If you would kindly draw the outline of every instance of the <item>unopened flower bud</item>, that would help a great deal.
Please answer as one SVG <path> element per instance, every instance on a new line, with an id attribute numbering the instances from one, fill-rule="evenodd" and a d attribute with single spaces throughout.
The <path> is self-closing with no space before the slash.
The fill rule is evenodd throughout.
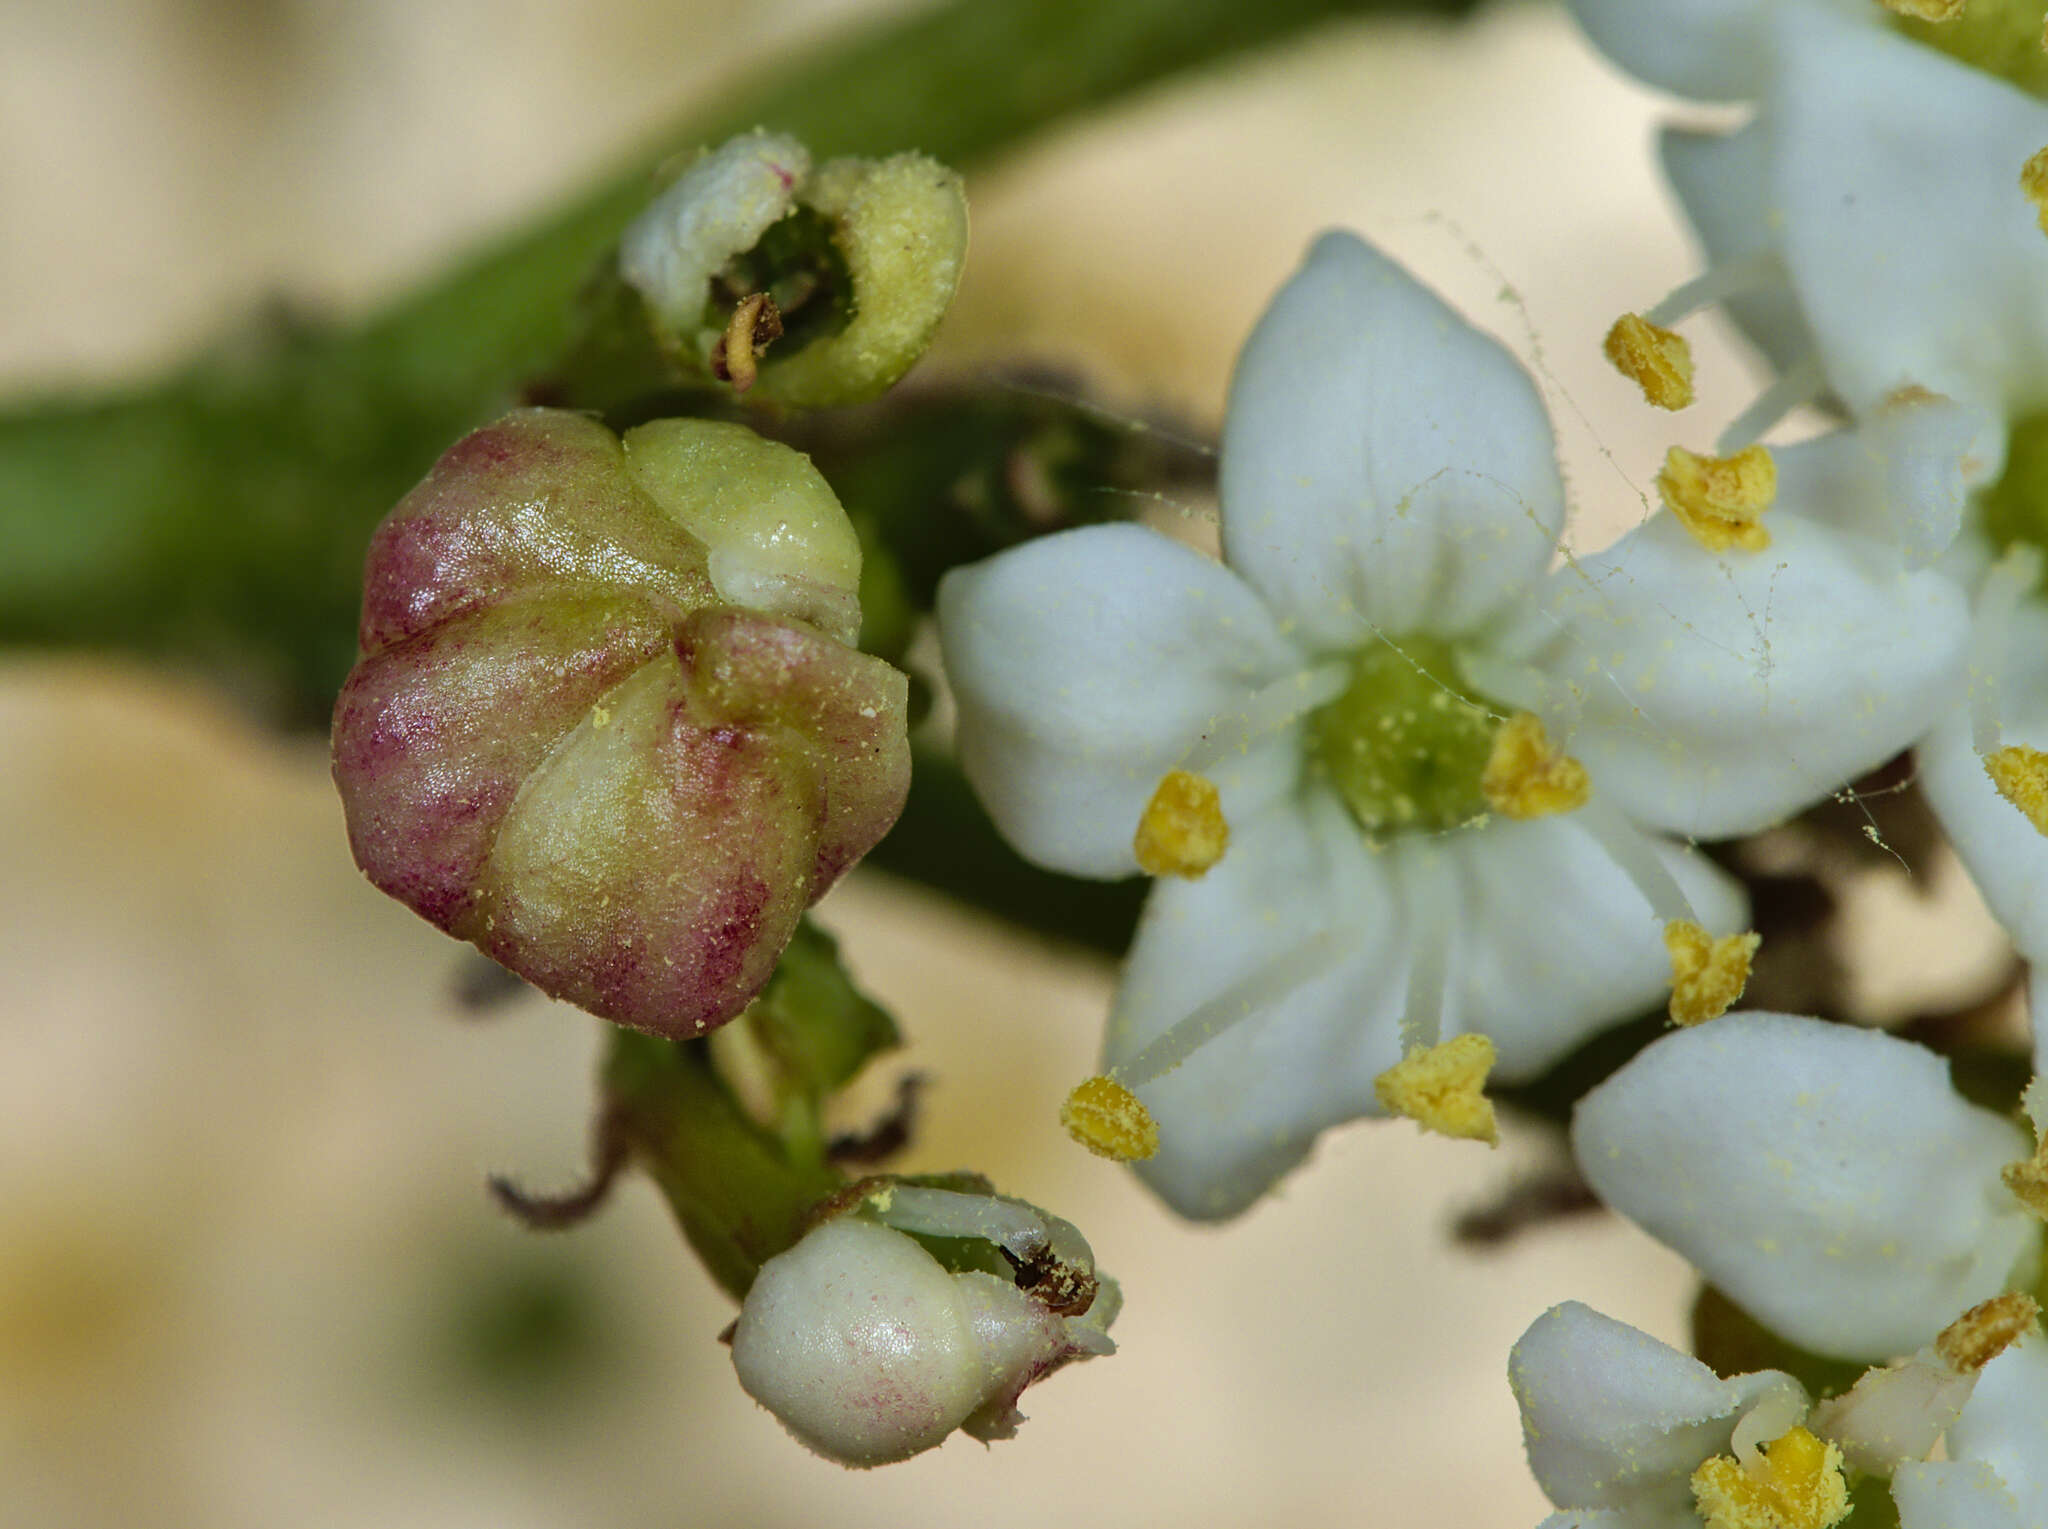
<path id="1" fill-rule="evenodd" d="M 618 275 L 643 299 L 651 325 L 673 363 L 696 374 L 729 382 L 752 397 L 801 408 L 837 406 L 875 397 L 900 377 L 924 352 L 950 303 L 961 273 L 967 238 L 966 205 L 959 175 L 922 155 L 904 154 L 877 161 L 838 158 L 814 168 L 803 144 L 788 136 L 755 130 L 702 155 L 633 222 L 620 241 Z"/>
<path id="2" fill-rule="evenodd" d="M 803 457 L 730 424 L 661 420 L 619 436 L 581 415 L 533 409 L 512 414 L 458 442 L 375 532 L 367 561 L 359 660 L 336 705 L 333 764 L 357 861 L 374 883 L 554 996 L 650 1033 L 685 1038 L 734 1017 L 766 981 L 805 908 L 894 824 L 909 784 L 905 676 L 857 650 L 859 546 L 831 491 Z"/>
<path id="3" fill-rule="evenodd" d="M 842 1464 L 864 1468 L 898 1461 L 939 1445 L 957 1428 L 983 1441 L 1011 1437 L 1020 1418 L 1015 1403 L 1025 1387 L 1068 1362 L 1114 1351 L 1105 1330 L 1117 1312 L 1116 1287 L 1092 1273 L 1024 1261 L 1013 1279 L 979 1269 L 950 1270 L 909 1233 L 872 1219 L 863 1211 L 829 1220 L 764 1265 L 747 1296 L 732 1335 L 733 1361 L 743 1387 L 810 1449 Z M 983 1196 L 907 1191 L 943 1202 L 985 1201 L 997 1213 L 1018 1203 Z M 1078 1274 L 1086 1279 L 1086 1306 L 1061 1298 Z M 1056 1232 L 1050 1243 L 1056 1260 L 1063 1240 Z"/>

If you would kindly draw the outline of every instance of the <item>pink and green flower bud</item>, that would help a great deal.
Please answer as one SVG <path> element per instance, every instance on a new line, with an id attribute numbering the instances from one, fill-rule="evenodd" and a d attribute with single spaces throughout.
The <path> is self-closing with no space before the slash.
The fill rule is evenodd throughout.
<path id="1" fill-rule="evenodd" d="M 859 546 L 831 491 L 803 456 L 726 423 L 660 420 L 619 436 L 581 415 L 533 409 L 512 414 L 458 442 L 375 532 L 367 561 L 359 660 L 336 705 L 333 765 L 357 862 L 378 886 L 552 995 L 652 1034 L 687 1038 L 733 1018 L 765 983 L 804 910 L 885 834 L 901 810 L 909 779 L 905 675 L 857 650 Z"/>

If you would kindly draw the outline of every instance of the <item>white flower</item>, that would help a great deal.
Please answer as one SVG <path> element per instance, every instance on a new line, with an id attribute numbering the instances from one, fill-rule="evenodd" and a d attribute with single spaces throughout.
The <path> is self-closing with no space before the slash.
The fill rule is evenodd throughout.
<path id="1" fill-rule="evenodd" d="M 2031 1529 L 2048 1522 L 2048 1342 L 2038 1332 L 2022 1340 L 1985 1366 L 1972 1397 L 1948 1435 L 1948 1461 L 1903 1466 L 1893 1478 L 1893 1493 L 1900 1510 L 1901 1529 Z"/>
<path id="2" fill-rule="evenodd" d="M 1940 1056 L 1881 1033 L 1787 1015 L 1743 1012 L 1656 1041 L 1578 1104 L 1571 1138 L 1581 1168 L 1600 1198 L 1693 1262 L 1705 1277 L 1775 1333 L 1822 1354 L 1875 1360 L 1915 1350 L 1950 1318 L 2030 1272 L 2041 1251 L 2041 1231 L 2001 1182 L 2001 1168 L 2032 1150 L 2019 1128 L 1955 1094 Z"/>
<path id="3" fill-rule="evenodd" d="M 2039 1447 L 2047 1423 L 2033 1301 L 2013 1294 L 1965 1312 L 1907 1361 L 1867 1371 L 1846 1394 L 1813 1407 L 1798 1380 L 1774 1369 L 1721 1379 L 1703 1363 L 1573 1301 L 1539 1316 L 1515 1346 L 1508 1365 L 1533 1476 L 1561 1512 L 1542 1529 L 1698 1529 L 1699 1523 L 1773 1524 L 1785 1529 L 1824 1529 L 1846 1513 L 1848 1469 L 1892 1479 L 1906 1529 L 2000 1529 L 2032 1519 L 1916 1517 L 1917 1499 L 1940 1498 L 1943 1509 L 1985 1493 L 1986 1472 L 2003 1505 L 2048 1479 Z M 1782 1514 L 1713 1516 L 1707 1504 L 1731 1489 L 1734 1501 L 1777 1498 Z M 1921 1465 L 1946 1432 L 1953 1465 Z"/>
<path id="4" fill-rule="evenodd" d="M 1519 1339 L 1509 1359 L 1509 1377 L 1521 1414 L 1530 1471 L 1554 1505 L 1571 1511 L 1547 1519 L 1544 1529 L 1699 1529 L 1690 1480 L 1704 1460 L 1733 1452 L 1745 1457 L 1801 1422 L 1808 1412 L 1808 1394 L 1793 1377 L 1773 1370 L 1722 1379 L 1700 1361 L 1578 1302 L 1567 1302 L 1541 1315 Z"/>
<path id="5" fill-rule="evenodd" d="M 1772 6 L 1756 39 L 1763 108 L 1752 124 L 1730 135 L 1670 131 L 1663 142 L 1666 171 L 1702 237 L 1716 273 L 1697 285 L 1699 298 L 1733 295 L 1729 310 L 1809 396 L 1830 393 L 1861 418 L 1903 388 L 1919 387 L 1951 397 L 1989 421 L 2008 421 L 2048 406 L 2048 242 L 2020 182 L 2020 167 L 2048 142 L 2048 104 L 1885 28 L 1857 24 L 1880 12 L 1873 0 L 1840 10 L 1807 2 Z M 2002 458 L 2001 432 L 1993 427 L 1980 442 L 1978 473 L 1995 477 Z M 1779 404 L 1799 403 L 1799 394 L 1780 389 Z"/>
<path id="6" fill-rule="evenodd" d="M 1414 1045 L 1479 1029 L 1493 1038 L 1501 1077 L 1530 1077 L 1592 1031 L 1648 1006 L 1671 980 L 1658 922 L 1687 916 L 1724 931 L 1743 916 L 1729 880 L 1657 832 L 1724 836 L 1765 825 L 1887 756 L 1929 722 L 1962 650 L 1963 602 L 1938 576 L 1904 573 L 1896 547 L 1829 529 L 1847 513 L 1827 497 L 1857 474 L 1791 476 L 1765 552 L 1711 556 L 1659 517 L 1601 557 L 1547 573 L 1566 510 L 1545 413 L 1533 383 L 1507 353 L 1353 236 L 1319 240 L 1248 341 L 1232 386 L 1221 466 L 1223 565 L 1140 526 L 1095 527 L 1034 542 L 943 581 L 938 614 L 966 769 L 1001 830 L 1030 859 L 1068 873 L 1112 878 L 1139 870 L 1133 831 L 1163 813 L 1189 858 L 1156 885 L 1127 965 L 1105 1046 L 1108 1063 L 1158 1118 L 1161 1149 L 1142 1174 L 1172 1205 L 1193 1217 L 1235 1215 L 1304 1156 L 1323 1127 L 1376 1110 L 1372 1081 Z M 1482 776 L 1517 709 L 1537 713 L 1591 775 L 1585 806 L 1521 820 L 1488 811 Z"/>
<path id="7" fill-rule="evenodd" d="M 1015 1435 L 1017 1398 L 1026 1387 L 1069 1361 L 1114 1351 L 1105 1333 L 1119 1306 L 1115 1285 L 1096 1278 L 1085 1244 L 1070 1226 L 1007 1199 L 904 1186 L 871 1196 L 888 1225 L 857 1212 L 828 1220 L 763 1265 L 743 1304 L 732 1334 L 733 1363 L 743 1387 L 809 1448 L 842 1464 L 864 1468 L 894 1462 L 937 1446 L 957 1428 L 985 1441 Z M 1027 1291 L 1015 1282 L 977 1269 L 950 1271 L 906 1231 L 927 1229 L 952 1238 L 970 1234 L 1059 1258 L 1044 1265 L 1056 1275 Z M 1064 1283 L 1078 1267 L 1083 1291 Z"/>
<path id="8" fill-rule="evenodd" d="M 1963 541 L 1945 566 L 1973 590 L 1979 618 L 1968 689 L 1917 750 L 1927 797 L 1980 890 L 2030 961 L 2048 961 L 2048 846 L 2018 813 L 2012 774 L 1995 786 L 1986 767 L 2028 765 L 2027 751 L 2048 746 L 2048 603 L 2024 564 L 1990 576 L 2000 546 L 2048 547 L 2048 236 L 2020 184 L 2019 167 L 2048 142 L 2048 105 L 1994 75 L 1958 62 L 1886 26 L 1876 3 L 1630 3 L 1576 0 L 1581 18 L 1603 47 L 1656 82 L 1695 94 L 1758 95 L 1764 106 L 1754 123 L 1729 135 L 1671 132 L 1664 142 L 1666 168 L 1706 245 L 1714 270 L 1650 315 L 1661 322 L 1717 296 L 1787 374 L 1739 429 L 1750 434 L 1799 397 L 1827 391 L 1866 421 L 1892 411 L 1901 390 L 1932 389 L 1960 402 L 1972 481 L 1984 488 Z M 2039 60 L 2039 16 L 1992 6 L 1971 25 L 2026 24 L 2025 47 L 2013 58 Z M 1941 549 L 1940 535 L 1914 538 L 1919 556 Z"/>

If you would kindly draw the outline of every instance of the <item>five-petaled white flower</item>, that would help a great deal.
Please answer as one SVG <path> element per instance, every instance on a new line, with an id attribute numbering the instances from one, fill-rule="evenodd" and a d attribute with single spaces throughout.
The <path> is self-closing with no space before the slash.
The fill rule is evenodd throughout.
<path id="1" fill-rule="evenodd" d="M 1785 462 L 1767 550 L 1710 554 L 1663 513 L 1602 554 L 1551 571 L 1566 505 L 1541 396 L 1513 358 L 1355 236 L 1323 237 L 1256 326 L 1232 382 L 1221 462 L 1222 564 L 1138 525 L 1091 528 L 1050 537 L 949 575 L 939 591 L 940 629 L 966 770 L 1001 830 L 1029 859 L 1095 878 L 1163 871 L 1130 955 L 1105 1043 L 1108 1068 L 1151 1109 L 1161 1145 L 1140 1171 L 1165 1199 L 1191 1217 L 1235 1215 L 1305 1156 L 1322 1128 L 1376 1110 L 1374 1080 L 1414 1047 L 1475 1030 L 1492 1037 L 1501 1078 L 1531 1077 L 1591 1032 L 1649 1006 L 1671 979 L 1659 921 L 1737 928 L 1744 912 L 1732 882 L 1668 835 L 1727 836 L 1767 825 L 1887 756 L 1930 722 L 1959 664 L 1966 621 L 1959 593 L 1937 575 L 1906 570 L 1897 540 L 1845 532 L 1843 495 L 1897 488 L 1909 519 L 1954 476 L 1890 463 L 1884 438 L 1839 435 Z"/>

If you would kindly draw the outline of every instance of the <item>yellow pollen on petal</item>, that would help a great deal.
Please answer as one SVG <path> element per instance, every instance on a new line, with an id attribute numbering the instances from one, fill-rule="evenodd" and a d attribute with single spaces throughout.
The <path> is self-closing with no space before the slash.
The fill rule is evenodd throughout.
<path id="1" fill-rule="evenodd" d="M 1977 1304 L 1943 1330 L 1935 1341 L 1935 1347 L 1943 1361 L 1959 1374 L 1976 1373 L 2032 1327 L 2040 1309 L 2032 1297 L 2022 1292 L 2007 1292 Z"/>
<path id="2" fill-rule="evenodd" d="M 1717 553 L 1735 547 L 1754 553 L 1770 546 L 1770 536 L 1759 520 L 1774 501 L 1777 487 L 1775 463 L 1766 447 L 1753 444 L 1728 458 L 1701 457 L 1674 445 L 1656 482 L 1664 501 L 1701 546 Z"/>
<path id="3" fill-rule="evenodd" d="M 1742 995 L 1751 971 L 1752 960 L 1761 942 L 1760 934 L 1750 931 L 1714 939 L 1698 923 L 1676 919 L 1665 926 L 1663 939 L 1672 962 L 1673 976 L 1669 1015 L 1674 1024 L 1690 1027 L 1721 1016 Z"/>
<path id="4" fill-rule="evenodd" d="M 2038 219 L 2044 231 L 2048 233 L 2048 148 L 2043 148 L 2028 159 L 2021 169 L 2019 183 L 2022 192 L 2037 208 Z M 2048 45 L 2048 37 L 2044 37 L 2044 45 Z"/>
<path id="5" fill-rule="evenodd" d="M 1583 807 L 1589 796 L 1589 779 L 1583 765 L 1549 743 L 1542 721 L 1526 711 L 1513 716 L 1497 730 L 1480 782 L 1484 798 L 1492 809 L 1512 819 L 1532 819 Z"/>
<path id="6" fill-rule="evenodd" d="M 1983 758 L 1986 772 L 1999 794 L 2020 811 L 2039 832 L 2048 835 L 2048 753 L 2022 745 L 2012 745 L 1997 749 Z"/>
<path id="7" fill-rule="evenodd" d="M 1962 19 L 1968 0 L 1880 0 L 1885 8 L 1898 15 L 1931 23 L 1944 23 Z"/>
<path id="8" fill-rule="evenodd" d="M 1110 1076 L 1100 1075 L 1087 1079 L 1072 1090 L 1061 1107 L 1060 1120 L 1069 1137 L 1094 1154 L 1120 1162 L 1150 1159 L 1159 1149 L 1159 1128 L 1148 1110 L 1128 1088 Z"/>
<path id="9" fill-rule="evenodd" d="M 1802 1426 L 1794 1428 L 1767 1448 L 1761 1461 L 1746 1467 L 1727 1455 L 1706 1460 L 1691 1476 L 1691 1486 L 1705 1529 L 1830 1529 L 1848 1516 L 1850 1506 L 1841 1450 L 1832 1443 L 1826 1443 Z"/>
<path id="10" fill-rule="evenodd" d="M 1223 856 L 1229 840 L 1228 825 L 1222 813 L 1218 788 L 1205 777 L 1184 770 L 1172 770 L 1162 777 L 1140 819 L 1132 845 L 1140 868 L 1152 876 L 1172 875 L 1198 880 Z"/>
<path id="11" fill-rule="evenodd" d="M 1468 1033 L 1431 1047 L 1413 1046 L 1403 1059 L 1376 1077 L 1373 1090 L 1382 1106 L 1390 1112 L 1413 1120 L 1427 1130 L 1456 1139 L 1480 1140 L 1497 1147 L 1499 1138 L 1494 1106 L 1482 1090 L 1496 1058 L 1496 1047 L 1484 1034 Z"/>
<path id="12" fill-rule="evenodd" d="M 1617 370 L 1638 384 L 1650 404 L 1668 410 L 1679 410 L 1693 403 L 1693 362 L 1687 341 L 1674 331 L 1652 324 L 1636 313 L 1621 316 L 1608 331 L 1602 351 Z"/>

